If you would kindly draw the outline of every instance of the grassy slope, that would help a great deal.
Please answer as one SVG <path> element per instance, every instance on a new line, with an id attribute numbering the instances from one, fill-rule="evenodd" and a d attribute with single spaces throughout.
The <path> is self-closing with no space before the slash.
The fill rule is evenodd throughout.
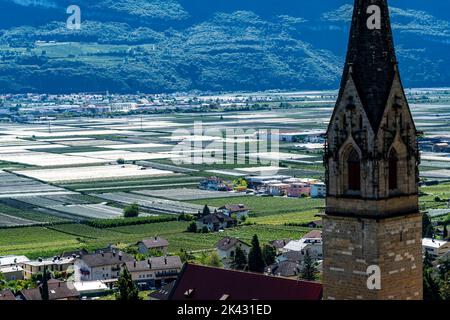
<path id="1" fill-rule="evenodd" d="M 234 199 L 219 199 L 207 200 L 212 205 L 223 203 L 243 202 L 252 207 L 256 215 L 249 220 L 256 225 L 247 225 L 233 228 L 221 233 L 195 234 L 185 232 L 188 222 L 169 222 L 111 228 L 99 229 L 84 225 L 74 224 L 67 224 L 55 226 L 51 228 L 24 228 L 0 230 L 0 255 L 11 253 L 18 254 L 25 254 L 30 257 L 47 256 L 83 247 L 90 249 L 103 247 L 111 243 L 133 243 L 144 238 L 160 235 L 168 239 L 170 243 L 170 252 L 176 252 L 182 248 L 188 250 L 199 250 L 212 249 L 220 238 L 227 236 L 238 237 L 245 241 L 250 242 L 253 235 L 257 234 L 262 242 L 284 238 L 299 238 L 309 230 L 307 228 L 283 226 L 285 223 L 294 222 L 300 223 L 315 220 L 314 216 L 319 210 L 315 207 L 324 205 L 322 200 L 277 198 L 260 198 L 250 197 L 244 199 L 240 198 Z"/>

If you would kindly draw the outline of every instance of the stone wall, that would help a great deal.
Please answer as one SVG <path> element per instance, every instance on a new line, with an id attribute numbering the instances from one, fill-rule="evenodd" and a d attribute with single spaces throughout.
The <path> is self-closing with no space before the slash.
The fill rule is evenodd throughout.
<path id="1" fill-rule="evenodd" d="M 323 271 L 324 299 L 337 300 L 353 300 L 357 299 L 372 300 L 399 300 L 422 299 L 423 295 L 421 232 L 422 224 L 422 215 L 418 213 L 394 218 L 376 219 L 363 219 L 326 215 L 323 220 L 324 260 Z M 381 273 L 381 290 L 368 290 L 367 281 L 371 274 L 367 274 L 368 266 L 379 266 Z"/>

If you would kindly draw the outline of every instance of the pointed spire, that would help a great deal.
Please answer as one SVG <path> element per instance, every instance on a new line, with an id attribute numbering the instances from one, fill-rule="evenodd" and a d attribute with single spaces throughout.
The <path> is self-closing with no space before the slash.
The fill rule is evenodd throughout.
<path id="1" fill-rule="evenodd" d="M 355 0 L 353 16 L 347 55 L 338 102 L 341 100 L 347 79 L 350 73 L 354 81 L 359 95 L 373 129 L 376 133 L 379 127 L 394 78 L 397 71 L 397 63 L 391 27 L 387 0 Z"/>

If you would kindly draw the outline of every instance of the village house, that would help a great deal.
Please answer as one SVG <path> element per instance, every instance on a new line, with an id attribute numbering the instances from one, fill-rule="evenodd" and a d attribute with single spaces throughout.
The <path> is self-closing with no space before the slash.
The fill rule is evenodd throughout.
<path id="1" fill-rule="evenodd" d="M 73 286 L 79 293 L 81 298 L 98 297 L 104 296 L 109 294 L 111 293 L 111 289 L 102 281 L 97 280 L 99 281 L 95 281 L 75 282 L 74 281 Z"/>
<path id="2" fill-rule="evenodd" d="M 200 182 L 199 187 L 199 188 L 203 190 L 218 191 L 230 191 L 231 189 L 222 179 L 215 177 L 209 177 L 209 178 Z"/>
<path id="3" fill-rule="evenodd" d="M 317 220 L 309 222 L 306 226 L 309 228 L 322 228 L 322 219 L 318 220 Z"/>
<path id="4" fill-rule="evenodd" d="M 311 191 L 311 187 L 310 185 L 305 183 L 298 182 L 296 183 L 289 184 L 287 195 L 290 197 L 300 197 L 304 195 L 305 196 L 310 196 Z"/>
<path id="5" fill-rule="evenodd" d="M 270 245 L 276 249 L 276 251 L 277 255 L 281 254 L 284 247 L 291 241 L 293 240 L 289 239 L 281 239 L 279 240 L 274 240 L 269 242 L 269 246 Z"/>
<path id="6" fill-rule="evenodd" d="M 270 275 L 281 277 L 296 279 L 297 279 L 300 272 L 301 268 L 299 261 L 295 261 L 285 260 L 283 261 L 277 262 L 267 267 L 266 270 L 265 274 Z"/>
<path id="7" fill-rule="evenodd" d="M 302 238 L 302 239 L 289 242 L 283 249 L 283 252 L 296 251 L 305 254 L 307 250 L 313 257 L 319 260 L 322 260 L 323 254 L 322 243 L 322 239 L 316 238 Z"/>
<path id="8" fill-rule="evenodd" d="M 290 185 L 286 183 L 276 182 L 275 183 L 271 183 L 267 184 L 268 191 L 270 195 L 275 196 L 284 196 L 288 194 L 288 191 L 290 187 Z"/>
<path id="9" fill-rule="evenodd" d="M 235 214 L 238 219 L 240 219 L 244 216 L 248 217 L 248 216 L 250 209 L 243 204 L 229 204 L 219 208 L 219 211 L 228 216 L 231 217 Z"/>
<path id="10" fill-rule="evenodd" d="M 11 290 L 7 289 L 6 290 L 0 291 L 0 301 L 14 301 L 16 300 L 15 296 Z"/>
<path id="11" fill-rule="evenodd" d="M 159 252 L 166 253 L 169 245 L 169 243 L 166 239 L 156 236 L 154 237 L 142 240 L 137 243 L 139 253 L 146 254 L 153 250 Z"/>
<path id="12" fill-rule="evenodd" d="M 201 301 L 209 300 L 220 301 L 257 300 L 263 301 L 278 300 L 322 300 L 322 286 L 320 283 L 275 277 L 260 274 L 203 266 L 186 263 L 168 296 L 168 300 Z"/>
<path id="13" fill-rule="evenodd" d="M 235 221 L 230 217 L 229 216 L 219 212 L 215 212 L 208 215 L 202 217 L 197 220 L 197 229 L 201 229 L 205 227 L 211 232 L 216 232 L 231 227 L 235 224 Z"/>
<path id="14" fill-rule="evenodd" d="M 249 176 L 245 177 L 245 179 L 248 183 L 249 184 L 249 188 L 254 189 L 258 189 L 261 187 L 266 186 L 271 183 L 280 183 L 285 180 L 290 178 L 291 180 L 292 176 L 282 175 L 271 175 L 269 176 Z"/>
<path id="15" fill-rule="evenodd" d="M 442 257 L 450 251 L 450 242 L 446 241 L 433 239 L 429 238 L 426 238 L 422 239 L 422 244 L 423 250 L 424 252 L 428 252 L 433 259 L 436 259 Z"/>
<path id="16" fill-rule="evenodd" d="M 322 240 L 322 231 L 320 230 L 312 230 L 310 231 L 301 238 L 303 239 L 318 239 Z"/>
<path id="17" fill-rule="evenodd" d="M 31 279 L 32 275 L 42 273 L 45 267 L 49 272 L 66 272 L 74 266 L 75 256 L 63 257 L 57 256 L 50 259 L 39 259 L 35 261 L 30 261 L 23 263 L 24 277 L 26 279 Z"/>
<path id="18" fill-rule="evenodd" d="M 29 262 L 30 260 L 25 256 L 10 255 L 8 256 L 0 256 L 0 268 L 5 267 L 16 266 L 22 266 L 25 262 Z"/>
<path id="19" fill-rule="evenodd" d="M 71 285 L 69 283 L 57 280 L 52 279 L 48 281 L 48 294 L 49 300 L 79 300 L 80 296 L 79 292 Z M 19 299 L 22 300 L 32 301 L 37 300 L 43 300 L 42 296 L 43 290 L 43 286 L 42 283 L 39 287 L 35 288 L 22 290 L 19 295 Z"/>
<path id="20" fill-rule="evenodd" d="M 24 278 L 24 271 L 22 267 L 17 265 L 13 266 L 11 266 L 0 268 L 0 273 L 4 278 L 7 281 L 23 280 Z"/>
<path id="21" fill-rule="evenodd" d="M 312 230 L 303 236 L 303 238 L 298 241 L 288 241 L 286 245 L 279 251 L 282 252 L 278 255 L 276 259 L 278 263 L 288 261 L 297 263 L 301 263 L 303 261 L 307 251 L 311 256 L 314 260 L 318 261 L 323 259 L 322 254 L 321 241 L 322 243 L 322 234 L 321 230 Z M 309 242 L 314 242 L 312 244 Z"/>
<path id="22" fill-rule="evenodd" d="M 117 279 L 120 275 L 121 267 L 127 262 L 134 261 L 133 257 L 120 251 L 118 252 L 113 251 L 111 252 L 104 252 L 84 255 L 76 259 L 74 264 L 75 274 L 75 282 L 86 281 L 104 280 Z"/>
<path id="23" fill-rule="evenodd" d="M 326 187 L 325 183 L 319 182 L 317 183 L 315 183 L 311 184 L 311 190 L 310 194 L 312 198 L 322 198 L 326 196 Z"/>
<path id="24" fill-rule="evenodd" d="M 236 238 L 232 237 L 226 237 L 220 240 L 219 240 L 216 246 L 217 252 L 223 263 L 226 268 L 230 267 L 233 260 L 235 256 L 236 250 L 239 247 L 245 254 L 247 256 L 250 250 L 251 246 L 248 244 Z"/>
<path id="25" fill-rule="evenodd" d="M 149 300 L 156 301 L 165 301 L 169 299 L 169 296 L 176 282 L 177 281 L 173 281 L 163 286 L 158 290 L 156 291 L 152 291 L 149 295 Z"/>
<path id="26" fill-rule="evenodd" d="M 175 280 L 181 271 L 183 265 L 179 256 L 165 256 L 163 257 L 155 257 L 142 261 L 130 261 L 125 264 L 126 269 L 131 273 L 132 279 L 138 286 L 141 289 L 145 290 L 151 288 L 158 288 Z"/>

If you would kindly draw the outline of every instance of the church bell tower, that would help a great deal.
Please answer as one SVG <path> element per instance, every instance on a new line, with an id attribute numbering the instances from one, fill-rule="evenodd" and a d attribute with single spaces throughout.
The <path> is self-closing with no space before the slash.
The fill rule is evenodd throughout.
<path id="1" fill-rule="evenodd" d="M 348 50 L 338 98 L 328 129 L 324 158 L 327 188 L 326 211 L 323 220 L 324 259 L 323 272 L 324 299 L 339 300 L 400 300 L 423 299 L 423 281 L 421 237 L 422 233 L 422 216 L 419 210 L 418 200 L 419 164 L 420 159 L 417 143 L 417 133 L 401 81 L 394 46 L 387 0 L 355 0 Z"/>

